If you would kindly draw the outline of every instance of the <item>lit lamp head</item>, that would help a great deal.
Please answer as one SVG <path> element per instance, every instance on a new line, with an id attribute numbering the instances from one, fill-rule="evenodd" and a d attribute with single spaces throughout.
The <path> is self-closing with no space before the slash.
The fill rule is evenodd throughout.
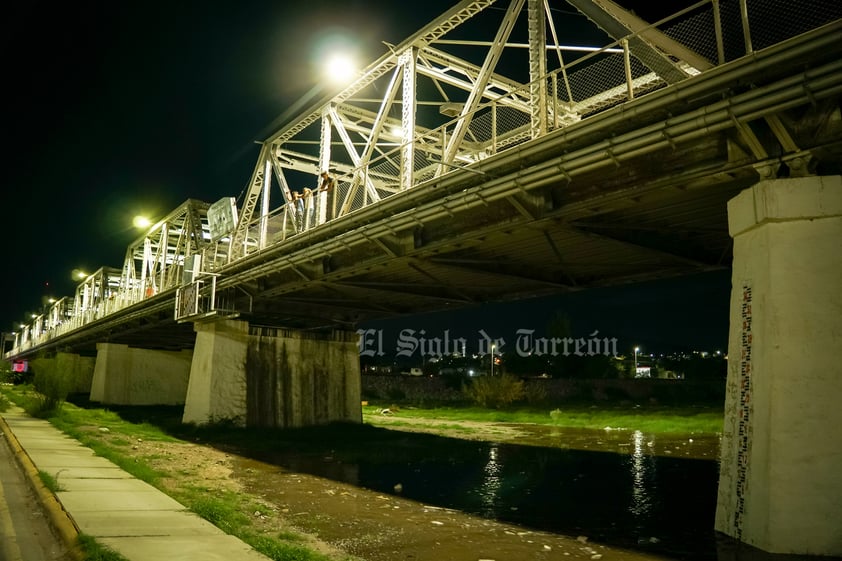
<path id="1" fill-rule="evenodd" d="M 133 218 L 132 224 L 136 228 L 141 229 L 145 229 L 151 227 L 151 220 L 144 216 L 138 215 Z"/>

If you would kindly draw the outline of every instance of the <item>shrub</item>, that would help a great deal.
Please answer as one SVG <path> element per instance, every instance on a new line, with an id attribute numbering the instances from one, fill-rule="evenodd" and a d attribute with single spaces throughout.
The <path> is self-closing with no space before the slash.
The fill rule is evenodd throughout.
<path id="1" fill-rule="evenodd" d="M 66 399 L 73 384 L 72 372 L 67 372 L 67 361 L 56 358 L 39 357 L 31 362 L 34 373 L 33 384 L 34 390 L 39 393 L 40 401 L 36 410 L 29 413 L 36 415 L 53 411 L 59 410 Z"/>
<path id="2" fill-rule="evenodd" d="M 463 386 L 463 393 L 473 402 L 482 407 L 499 408 L 504 407 L 525 398 L 524 381 L 507 374 L 500 376 L 484 376 L 473 379 L 469 385 Z"/>

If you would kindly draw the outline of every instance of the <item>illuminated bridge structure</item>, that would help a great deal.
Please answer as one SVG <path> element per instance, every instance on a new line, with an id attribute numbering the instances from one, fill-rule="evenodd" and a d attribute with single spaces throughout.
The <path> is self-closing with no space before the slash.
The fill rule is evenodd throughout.
<path id="1" fill-rule="evenodd" d="M 243 198 L 185 202 L 128 247 L 123 267 L 103 267 L 16 334 L 8 359 L 54 356 L 80 372 L 93 400 L 108 403 L 184 403 L 186 423 L 227 419 L 253 426 L 291 426 L 361 419 L 356 325 L 365 321 L 728 268 L 733 269 L 732 324 L 717 529 L 770 552 L 842 555 L 837 521 L 842 519 L 842 437 L 824 429 L 842 425 L 842 385 L 831 349 L 841 348 L 842 224 L 842 5 L 834 0 L 703 0 L 659 22 L 646 22 L 609 0 L 464 0 L 362 70 L 351 83 L 300 101 L 293 115 L 264 141 Z M 326 169 L 338 179 L 332 191 L 318 192 L 318 174 Z M 299 211 L 292 195 L 305 187 L 315 190 Z M 576 46 L 602 37 L 598 49 Z"/>

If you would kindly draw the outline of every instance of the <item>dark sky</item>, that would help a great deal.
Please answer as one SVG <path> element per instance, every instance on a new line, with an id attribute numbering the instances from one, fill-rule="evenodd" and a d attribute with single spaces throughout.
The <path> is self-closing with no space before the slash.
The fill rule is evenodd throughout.
<path id="1" fill-rule="evenodd" d="M 73 295 L 72 269 L 92 271 L 104 265 L 121 267 L 126 249 L 139 233 L 130 226 L 135 214 L 162 216 L 190 197 L 212 202 L 224 196 L 241 197 L 259 152 L 255 141 L 264 138 L 274 121 L 316 84 L 319 46 L 327 36 L 339 36 L 358 46 L 364 66 L 384 53 L 383 41 L 397 44 L 452 5 L 452 1 L 430 0 L 408 4 L 393 1 L 345 0 L 206 2 L 152 2 L 14 3 L 6 8 L 3 48 L 5 95 L 3 126 L 5 133 L 3 207 L 5 292 L 0 311 L 0 329 L 7 331 L 41 306 L 43 297 Z M 632 323 L 654 341 L 660 338 L 709 345 L 723 344 L 727 335 L 728 275 L 714 275 L 658 285 L 605 290 L 558 300 L 559 306 L 577 311 L 573 329 L 593 324 L 603 331 Z M 489 321 L 483 308 L 458 319 L 471 327 Z M 526 306 L 494 308 L 507 314 L 531 309 Z M 555 308 L 555 303 L 543 303 L 539 309 Z"/>
<path id="2" fill-rule="evenodd" d="M 14 3 L 7 7 L 3 37 L 3 62 L 6 80 L 3 125 L 5 131 L 3 204 L 5 296 L 0 313 L 0 329 L 7 330 L 41 305 L 42 295 L 72 295 L 76 286 L 70 275 L 75 267 L 91 272 L 104 265 L 121 267 L 127 246 L 140 234 L 130 226 L 133 215 L 142 214 L 160 217 L 190 198 L 213 202 L 224 196 L 240 197 L 249 179 L 259 153 L 255 141 L 266 137 L 269 125 L 318 81 L 318 47 L 326 36 L 342 36 L 357 44 L 366 66 L 386 51 L 381 41 L 399 42 L 452 5 L 450 1 L 426 0 L 413 7 L 411 15 L 397 3 L 354 0 L 195 2 L 150 2 Z"/>

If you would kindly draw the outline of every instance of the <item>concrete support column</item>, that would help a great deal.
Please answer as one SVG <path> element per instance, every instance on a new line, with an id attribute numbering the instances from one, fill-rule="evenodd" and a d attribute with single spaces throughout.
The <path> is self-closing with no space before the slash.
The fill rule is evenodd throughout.
<path id="1" fill-rule="evenodd" d="M 196 337 L 182 422 L 186 423 L 205 424 L 216 421 L 229 420 L 240 426 L 245 426 L 246 400 L 245 358 L 248 345 L 248 322 L 233 320 L 224 320 L 207 323 L 194 323 Z"/>
<path id="2" fill-rule="evenodd" d="M 176 405 L 184 403 L 192 354 L 190 350 L 180 351 L 167 351 L 136 348 L 121 344 L 107 343 L 97 343 L 97 356 L 90 391 L 90 400 L 107 404 L 134 405 Z"/>
<path id="3" fill-rule="evenodd" d="M 183 422 L 201 424 L 228 419 L 239 425 L 274 427 L 295 427 L 315 425 L 338 421 L 362 422 L 358 337 L 357 332 L 335 331 L 328 333 L 317 333 L 275 328 L 251 327 L 245 322 L 225 320 L 195 326 L 197 335 Z"/>
<path id="4" fill-rule="evenodd" d="M 728 371 L 718 499 L 715 526 L 716 530 L 770 553 L 842 556 L 842 404 L 842 222 L 842 176 L 792 178 L 764 181 L 738 195 L 728 203 L 729 227 L 734 243 Z"/>

